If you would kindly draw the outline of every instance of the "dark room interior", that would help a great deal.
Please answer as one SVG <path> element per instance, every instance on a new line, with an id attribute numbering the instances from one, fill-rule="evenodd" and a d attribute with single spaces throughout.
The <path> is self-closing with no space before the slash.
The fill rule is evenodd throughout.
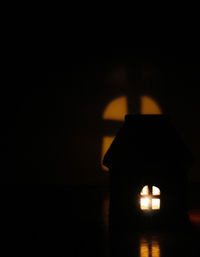
<path id="1" fill-rule="evenodd" d="M 103 256 L 167 257 L 180 256 L 195 257 L 200 256 L 200 102 L 200 53 L 195 48 L 130 48 L 126 47 L 77 51 L 70 51 L 62 68 L 58 71 L 42 71 L 41 75 L 46 79 L 37 84 L 30 83 L 37 74 L 33 72 L 25 77 L 22 71 L 16 77 L 16 87 L 6 86 L 2 102 L 2 123 L 6 129 L 1 136 L 2 141 L 1 202 L 1 243 L 0 252 L 1 256 Z M 172 226 L 163 226 L 167 220 L 163 220 L 159 226 L 148 228 L 135 224 L 131 226 L 129 221 L 134 219 L 128 207 L 122 204 L 119 208 L 127 215 L 117 217 L 116 227 L 111 231 L 110 222 L 110 198 L 111 188 L 110 171 L 103 161 L 104 157 L 115 137 L 125 124 L 125 115 L 140 116 L 157 116 L 167 115 L 178 135 L 187 147 L 192 160 L 185 170 L 179 167 L 188 157 L 180 154 L 182 147 L 178 148 L 176 140 L 172 140 L 173 146 L 168 149 L 169 157 L 172 153 L 178 164 L 169 166 L 164 159 L 159 175 L 165 177 L 168 184 L 177 200 L 173 208 L 182 209 L 181 198 L 184 194 L 188 220 L 187 224 L 178 225 L 179 215 Z M 150 160 L 161 158 L 161 154 L 153 155 L 156 133 L 150 133 L 152 121 L 144 125 L 138 134 L 137 146 L 129 147 L 130 159 L 136 163 L 139 150 L 143 156 L 146 141 L 139 139 L 151 137 L 152 148 L 148 148 Z M 117 164 L 114 169 L 121 167 L 117 189 L 113 190 L 116 199 L 125 199 L 124 191 L 120 191 L 120 184 L 125 176 L 127 167 L 119 162 L 125 154 L 122 149 L 119 155 L 113 157 Z M 154 169 L 150 168 L 153 173 L 149 172 L 149 191 L 153 196 L 153 190 L 159 191 L 152 180 Z M 134 174 L 142 180 L 144 170 L 132 168 L 129 172 Z M 174 199 L 163 196 L 161 187 L 159 207 L 150 207 L 162 210 L 162 201 Z M 147 164 L 144 157 L 136 167 L 142 167 Z M 166 141 L 167 129 L 158 136 Z M 128 196 L 136 203 L 139 199 L 132 198 L 131 189 Z M 179 190 L 184 177 L 184 192 Z M 169 176 L 163 175 L 167 166 Z M 133 186 L 127 178 L 126 185 Z M 178 171 L 180 177 L 172 177 Z M 168 159 L 167 150 L 164 156 Z M 139 145 L 141 140 L 143 148 Z"/>

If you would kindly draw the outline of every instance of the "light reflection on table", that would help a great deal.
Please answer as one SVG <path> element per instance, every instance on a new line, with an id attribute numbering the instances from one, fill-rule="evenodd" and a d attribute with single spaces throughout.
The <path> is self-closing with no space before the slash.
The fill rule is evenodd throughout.
<path id="1" fill-rule="evenodd" d="M 160 257 L 160 246 L 158 240 L 156 238 L 148 237 L 150 238 L 142 236 L 140 239 L 140 257 Z"/>

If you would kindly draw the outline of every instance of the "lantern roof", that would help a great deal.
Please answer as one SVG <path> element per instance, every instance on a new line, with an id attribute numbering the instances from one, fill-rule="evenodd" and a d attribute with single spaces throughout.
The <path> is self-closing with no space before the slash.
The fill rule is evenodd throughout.
<path id="1" fill-rule="evenodd" d="M 113 142 L 104 157 L 103 163 L 106 167 L 110 168 L 114 167 L 135 166 L 145 167 L 146 166 L 172 165 L 177 166 L 189 166 L 193 163 L 193 158 L 190 152 L 172 125 L 171 121 L 167 115 L 126 115 L 124 124 L 116 136 Z"/>

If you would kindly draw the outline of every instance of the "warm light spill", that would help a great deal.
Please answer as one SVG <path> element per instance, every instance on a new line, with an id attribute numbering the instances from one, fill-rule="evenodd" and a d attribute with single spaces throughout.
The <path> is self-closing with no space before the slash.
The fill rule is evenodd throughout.
<path id="1" fill-rule="evenodd" d="M 127 97 L 123 96 L 120 97 L 115 99 L 111 101 L 105 109 L 103 115 L 103 119 L 105 120 L 109 120 L 124 121 L 124 119 L 125 115 L 129 112 L 128 111 Z"/>
<path id="2" fill-rule="evenodd" d="M 128 97 L 126 96 L 121 96 L 119 97 L 114 99 L 110 102 L 108 104 L 105 108 L 102 117 L 103 120 L 107 120 L 116 121 L 121 122 L 119 121 L 124 121 L 125 115 L 129 113 L 128 106 Z M 162 112 L 159 106 L 156 102 L 155 100 L 148 96 L 142 96 L 140 99 L 141 110 L 140 111 L 141 114 L 161 114 Z M 102 169 L 108 172 L 108 168 L 105 167 L 102 163 L 102 161 L 106 152 L 110 146 L 114 138 L 115 137 L 111 137 L 105 136 L 103 139 L 102 145 L 101 160 Z"/>
<path id="3" fill-rule="evenodd" d="M 140 201 L 140 206 L 142 210 L 148 210 L 149 208 L 150 203 L 150 199 L 146 197 L 147 198 L 141 198 Z"/>
<path id="4" fill-rule="evenodd" d="M 142 96 L 141 99 L 141 109 L 140 113 L 143 114 L 162 114 L 162 112 L 159 106 L 156 102 L 156 101 L 151 98 L 152 97 L 146 96 Z"/>
<path id="5" fill-rule="evenodd" d="M 157 241 L 152 241 L 151 254 L 152 257 L 160 257 L 160 247 Z"/>
<path id="6" fill-rule="evenodd" d="M 159 199 L 155 198 L 157 199 L 152 199 L 152 208 L 153 210 L 157 210 L 160 209 L 160 199 Z"/>
<path id="7" fill-rule="evenodd" d="M 160 257 L 160 247 L 158 241 L 150 239 L 145 239 L 142 238 L 141 242 L 140 240 L 140 257 Z"/>
<path id="8" fill-rule="evenodd" d="M 200 227 L 200 210 L 190 210 L 189 213 L 189 218 L 191 222 L 195 225 Z"/>
<path id="9" fill-rule="evenodd" d="M 145 242 L 141 242 L 140 247 L 140 257 L 149 257 L 149 248 L 147 243 Z"/>
<path id="10" fill-rule="evenodd" d="M 156 195 L 160 195 L 160 191 L 158 187 L 153 186 L 152 188 L 152 192 L 154 196 Z"/>
<path id="11" fill-rule="evenodd" d="M 111 101 L 107 106 L 104 111 L 102 118 L 105 120 L 124 121 L 124 118 L 125 116 L 128 112 L 127 97 L 123 96 L 121 96 Z M 102 147 L 101 158 L 101 162 L 102 168 L 104 171 L 108 171 L 108 168 L 103 165 L 102 162 L 105 154 L 109 148 L 111 144 L 114 139 L 114 136 L 107 136 L 103 137 Z"/>
<path id="12" fill-rule="evenodd" d="M 104 156 L 107 151 L 112 143 L 114 139 L 115 138 L 110 136 L 106 136 L 104 137 L 103 138 L 102 146 L 101 161 L 102 169 L 106 171 L 110 170 L 102 164 Z"/>
<path id="13" fill-rule="evenodd" d="M 148 195 L 149 193 L 148 186 L 144 186 L 140 194 L 143 195 Z"/>

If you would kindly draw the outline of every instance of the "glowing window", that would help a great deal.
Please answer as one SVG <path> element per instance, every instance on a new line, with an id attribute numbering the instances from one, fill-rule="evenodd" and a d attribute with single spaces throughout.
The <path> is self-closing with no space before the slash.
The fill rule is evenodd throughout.
<path id="1" fill-rule="evenodd" d="M 152 209 L 153 209 L 155 210 L 160 209 L 160 199 L 159 199 L 155 198 L 157 199 L 152 199 Z"/>
<path id="2" fill-rule="evenodd" d="M 146 185 L 147 186 L 144 186 L 140 194 L 141 195 L 140 200 L 140 209 L 143 210 L 159 210 L 160 208 L 160 198 L 157 196 L 160 196 L 160 189 L 158 187 L 154 186 L 150 187 Z M 146 197 L 143 197 L 144 196 Z M 158 197 L 155 197 L 156 196 Z"/>
<path id="3" fill-rule="evenodd" d="M 144 198 L 141 198 L 140 201 L 141 209 L 144 210 L 148 210 L 150 207 L 150 198 L 148 197 Z"/>
<path id="4" fill-rule="evenodd" d="M 141 195 L 148 195 L 149 193 L 148 186 L 146 186 L 144 187 L 143 188 L 141 192 Z"/>
<path id="5" fill-rule="evenodd" d="M 160 195 L 160 191 L 158 187 L 153 186 L 152 189 L 153 195 Z"/>

